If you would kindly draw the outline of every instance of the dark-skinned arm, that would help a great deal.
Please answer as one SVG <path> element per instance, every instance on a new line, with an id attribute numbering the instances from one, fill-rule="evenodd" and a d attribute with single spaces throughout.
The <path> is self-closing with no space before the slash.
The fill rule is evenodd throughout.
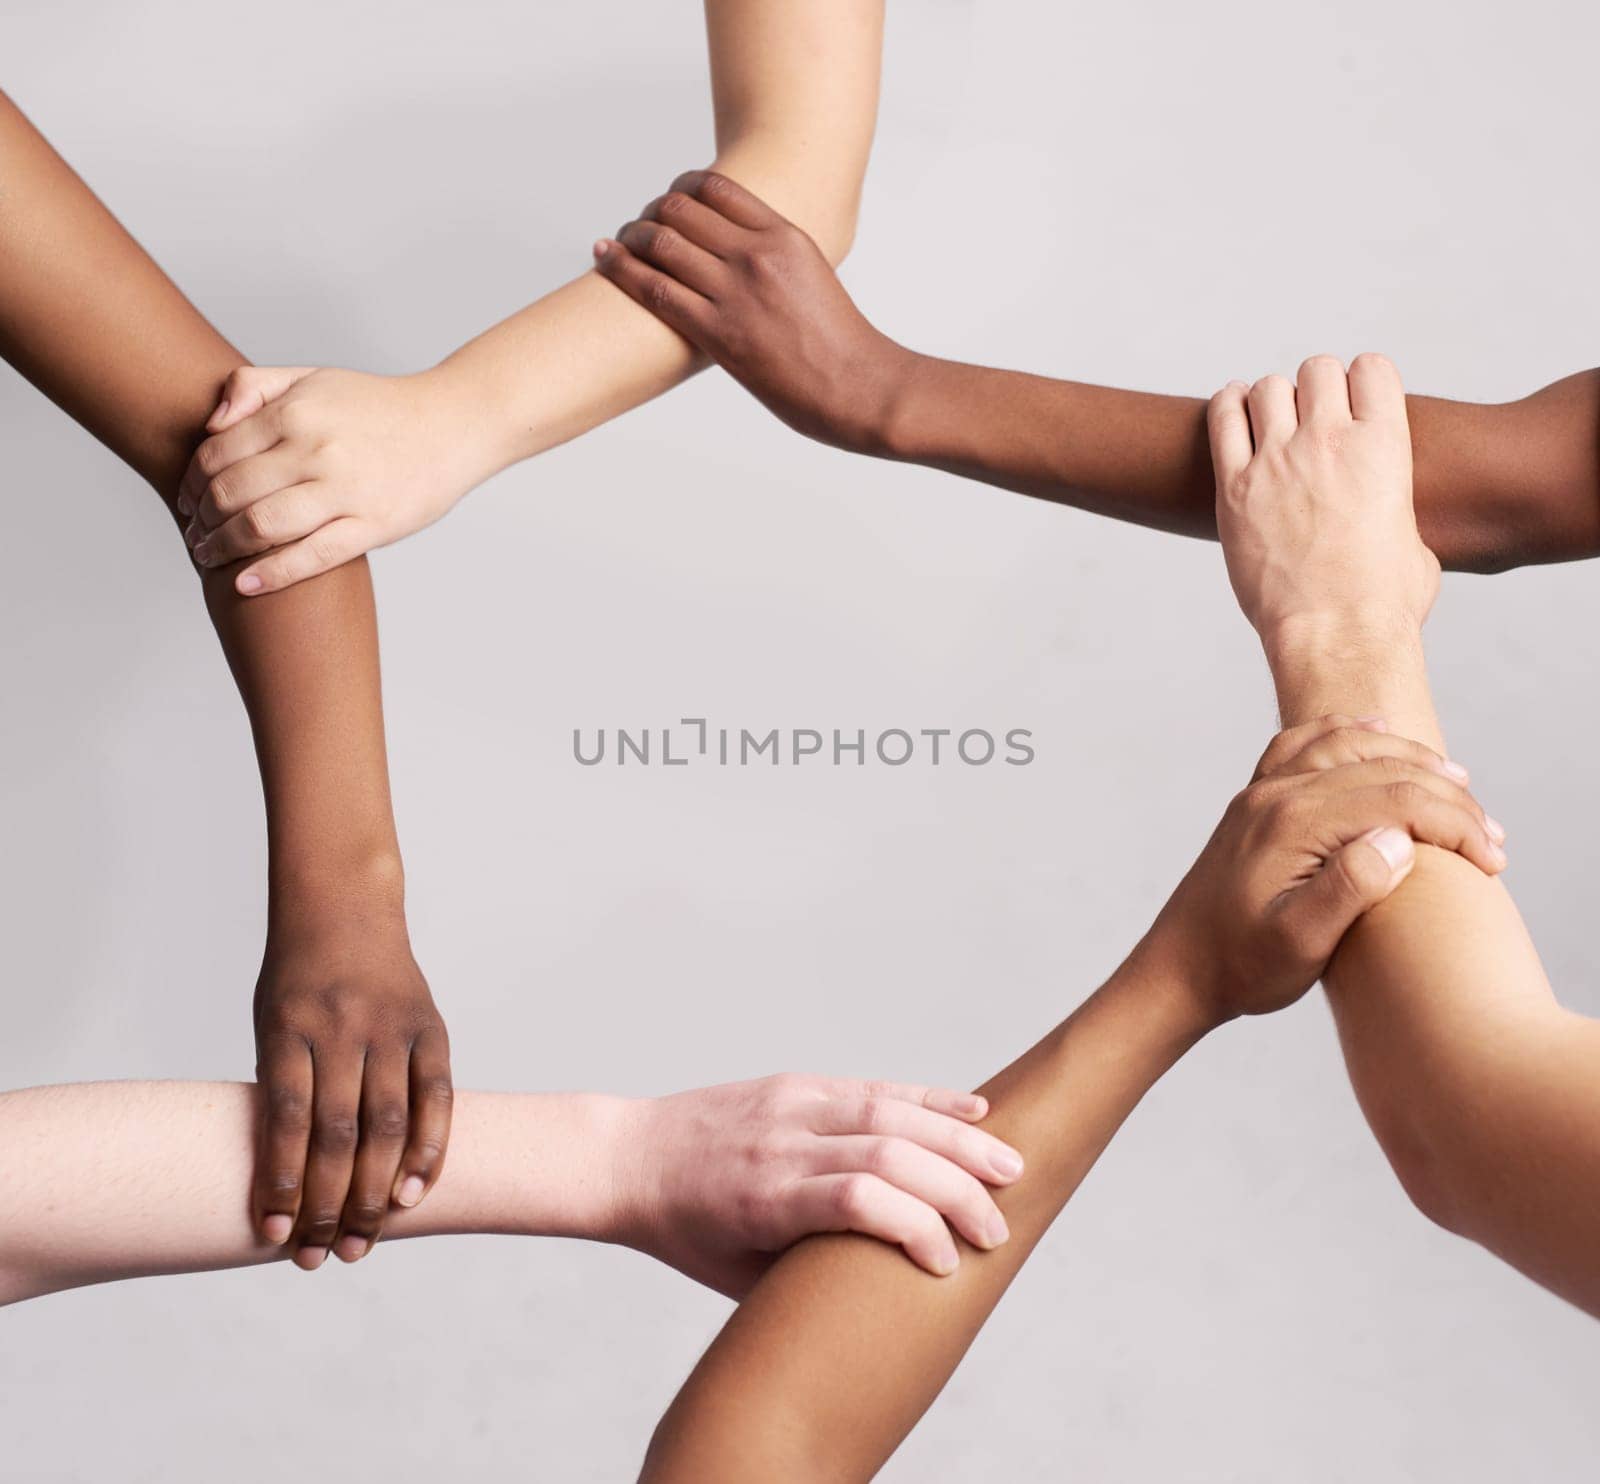
<path id="1" fill-rule="evenodd" d="M 1444 759 L 1374 723 L 1329 716 L 1279 735 L 1134 954 L 1072 1016 L 981 1089 L 992 1110 L 983 1126 L 1023 1154 L 1024 1173 L 994 1197 L 1009 1226 L 1010 1240 L 986 1252 L 962 1246 L 961 1262 L 948 1277 L 933 1278 L 886 1249 L 848 1237 L 812 1237 L 793 1248 L 763 1277 L 702 1358 L 656 1430 L 641 1478 L 648 1484 L 804 1484 L 823 1479 L 844 1484 L 873 1477 L 940 1392 L 1019 1269 L 1143 1095 L 1201 1038 L 1231 1017 L 1274 1012 L 1301 998 L 1349 926 L 1410 875 L 1419 840 L 1456 853 L 1482 872 L 1501 867 L 1485 816 Z"/>
<path id="2" fill-rule="evenodd" d="M 375 608 L 364 559 L 286 592 L 252 602 L 235 595 L 228 571 L 202 575 L 205 602 L 250 717 L 265 795 L 270 865 L 268 941 L 253 1007 L 265 1115 L 253 1197 L 255 1219 L 267 1240 L 292 1241 L 301 1266 L 319 1266 L 331 1248 L 353 1261 L 376 1241 L 393 1194 L 414 1205 L 438 1176 L 448 1135 L 451 1081 L 445 1029 L 410 951 L 404 911 L 401 860 L 391 809 L 382 718 Z M 244 359 L 199 314 L 8 98 L 0 94 L 0 355 L 151 484 L 175 518 L 177 486 L 222 383 Z"/>
<path id="3" fill-rule="evenodd" d="M 1113 389 L 944 360 L 910 351 L 876 330 L 860 313 L 825 258 L 800 230 L 743 189 L 711 172 L 685 174 L 614 240 L 596 244 L 599 271 L 719 364 L 796 431 L 849 451 L 934 467 L 999 487 L 1171 532 L 1215 540 L 1214 484 L 1206 435 L 1204 400 Z M 1427 397 L 1408 398 L 1415 457 L 1417 514 L 1424 538 L 1448 568 L 1484 572 L 1600 554 L 1600 372 L 1588 370 L 1507 405 L 1478 405 Z"/>

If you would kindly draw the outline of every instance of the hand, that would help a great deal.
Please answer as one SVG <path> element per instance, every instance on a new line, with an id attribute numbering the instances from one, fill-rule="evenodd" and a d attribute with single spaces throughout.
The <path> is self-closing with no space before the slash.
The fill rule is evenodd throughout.
<path id="1" fill-rule="evenodd" d="M 1410 635 L 1419 630 L 1438 592 L 1440 564 L 1419 538 L 1413 509 L 1411 448 L 1403 388 L 1394 366 L 1382 356 L 1361 355 L 1346 372 L 1337 358 L 1316 355 L 1302 364 L 1295 387 L 1279 375 L 1266 377 L 1249 388 L 1235 381 L 1211 399 L 1209 427 L 1217 489 L 1217 522 L 1230 578 L 1243 611 L 1270 650 L 1302 630 L 1320 634 Z"/>
<path id="2" fill-rule="evenodd" d="M 787 424 L 808 437 L 860 452 L 875 448 L 904 369 L 915 357 L 879 332 L 860 314 L 820 249 L 807 234 L 727 177 L 704 170 L 679 176 L 668 193 L 654 201 L 613 240 L 601 239 L 593 248 L 599 272 L 719 364 Z"/>
<path id="3" fill-rule="evenodd" d="M 1349 926 L 1396 888 L 1414 866 L 1414 840 L 1458 853 L 1490 875 L 1505 868 L 1504 831 L 1466 790 L 1467 771 L 1416 743 L 1388 733 L 1380 720 L 1330 716 L 1284 732 L 1269 746 L 1249 787 L 1234 799 L 1201 855 L 1163 910 L 1136 954 L 1157 955 L 1179 981 L 1191 983 L 1213 1022 L 1279 1010 L 1299 999 L 1320 976 Z"/>
<path id="4" fill-rule="evenodd" d="M 331 1249 L 346 1263 L 363 1257 L 380 1236 L 391 1200 L 406 1208 L 420 1203 L 442 1171 L 450 1127 L 452 1087 L 447 1033 L 401 927 L 370 931 L 342 927 L 302 934 L 293 942 L 270 940 L 255 996 L 255 1019 L 263 1114 L 253 1202 L 255 1223 L 265 1239 L 277 1245 L 293 1241 L 295 1264 L 309 1271 L 320 1267 Z"/>
<path id="5" fill-rule="evenodd" d="M 620 1147 L 638 1151 L 625 1185 L 620 1239 L 729 1296 L 742 1296 L 779 1252 L 807 1234 L 854 1230 L 899 1246 L 920 1266 L 939 1276 L 955 1271 L 959 1257 L 946 1220 L 977 1248 L 990 1249 L 1007 1240 L 1007 1224 L 984 1186 L 1009 1184 L 1021 1174 L 1022 1158 L 1006 1145 L 971 1125 L 988 1113 L 983 1097 L 898 1084 L 786 1075 L 692 1091 L 637 1104 Z"/>
<path id="6" fill-rule="evenodd" d="M 200 566 L 212 569 L 258 556 L 235 575 L 234 587 L 244 595 L 259 595 L 293 585 L 419 530 L 441 517 L 492 470 L 474 459 L 475 438 L 465 431 L 469 417 L 442 370 L 394 378 L 339 369 L 246 366 L 233 371 L 179 488 L 179 511 L 191 519 L 185 535 Z"/>

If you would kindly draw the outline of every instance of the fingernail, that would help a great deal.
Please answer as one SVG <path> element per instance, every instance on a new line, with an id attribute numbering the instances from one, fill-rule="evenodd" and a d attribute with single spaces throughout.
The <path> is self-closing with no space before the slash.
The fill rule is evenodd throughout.
<path id="1" fill-rule="evenodd" d="M 1506 831 L 1503 825 L 1493 817 L 1486 814 L 1484 818 L 1485 825 L 1488 832 L 1497 845 L 1506 839 Z"/>
<path id="2" fill-rule="evenodd" d="M 1002 1179 L 1013 1180 L 1022 1174 L 1023 1162 L 1013 1151 L 994 1152 L 990 1158 L 991 1167 Z"/>
<path id="3" fill-rule="evenodd" d="M 223 399 L 217 406 L 212 415 L 211 421 L 219 421 L 226 417 L 231 405 L 230 399 Z"/>
<path id="4" fill-rule="evenodd" d="M 193 554 L 195 561 L 201 565 L 209 564 L 211 557 L 211 549 L 208 542 L 202 541 L 193 548 Z"/>
<path id="5" fill-rule="evenodd" d="M 263 585 L 262 579 L 254 573 L 241 574 L 236 584 L 237 590 L 244 594 L 251 594 L 260 590 Z"/>
<path id="6" fill-rule="evenodd" d="M 179 513 L 186 518 L 192 518 L 195 512 L 195 507 L 191 498 L 186 494 L 180 494 L 176 502 Z"/>
<path id="7" fill-rule="evenodd" d="M 592 250 L 593 255 L 596 260 L 602 259 L 606 254 L 609 248 L 609 241 L 606 239 L 598 239 L 593 243 Z"/>
<path id="8" fill-rule="evenodd" d="M 1508 864 L 1508 855 L 1498 844 L 1491 847 L 1491 856 L 1498 869 L 1504 869 Z"/>
<path id="9" fill-rule="evenodd" d="M 1466 782 L 1470 776 L 1467 768 L 1450 759 L 1443 759 L 1442 766 L 1445 774 L 1459 782 Z"/>
<path id="10" fill-rule="evenodd" d="M 935 1263 L 935 1270 L 937 1275 L 943 1277 L 949 1276 L 956 1270 L 959 1260 L 958 1255 L 953 1247 L 947 1252 L 939 1255 Z"/>
<path id="11" fill-rule="evenodd" d="M 424 1182 L 420 1176 L 412 1175 L 404 1179 L 396 1195 L 397 1204 L 406 1208 L 414 1207 L 421 1199 L 424 1191 Z"/>
<path id="12" fill-rule="evenodd" d="M 1387 721 L 1381 716 L 1363 716 L 1355 718 L 1354 724 L 1367 729 L 1382 732 L 1387 730 Z"/>
<path id="13" fill-rule="evenodd" d="M 321 1267 L 326 1259 L 328 1250 L 324 1247 L 307 1247 L 302 1249 L 298 1257 L 299 1264 L 305 1271 L 315 1271 Z"/>
<path id="14" fill-rule="evenodd" d="M 346 1263 L 353 1263 L 365 1255 L 370 1248 L 370 1242 L 361 1236 L 348 1235 L 340 1239 L 335 1249 L 339 1258 Z"/>
<path id="15" fill-rule="evenodd" d="M 189 524 L 184 529 L 184 539 L 187 546 L 192 550 L 201 538 L 202 534 L 197 522 L 191 517 Z"/>
<path id="16" fill-rule="evenodd" d="M 283 1244 L 288 1238 L 292 1230 L 293 1223 L 290 1217 L 281 1214 L 268 1216 L 263 1223 L 263 1235 L 268 1242 L 277 1245 Z"/>
<path id="17" fill-rule="evenodd" d="M 1392 871 L 1398 871 L 1412 860 L 1414 851 L 1411 837 L 1404 830 L 1391 827 L 1379 830 L 1369 841 L 1383 858 Z"/>
<path id="18" fill-rule="evenodd" d="M 965 1095 L 958 1099 L 956 1106 L 962 1114 L 978 1118 L 982 1117 L 987 1113 L 988 1105 L 985 1098 L 975 1095 Z"/>
<path id="19" fill-rule="evenodd" d="M 1234 378 L 1227 383 L 1227 389 L 1232 390 L 1236 389 L 1241 390 L 1248 390 L 1248 383 Z"/>
<path id="20" fill-rule="evenodd" d="M 986 1235 L 992 1248 L 1000 1245 L 1009 1239 L 1009 1228 L 1002 1214 L 996 1211 L 990 1216 L 986 1226 Z"/>

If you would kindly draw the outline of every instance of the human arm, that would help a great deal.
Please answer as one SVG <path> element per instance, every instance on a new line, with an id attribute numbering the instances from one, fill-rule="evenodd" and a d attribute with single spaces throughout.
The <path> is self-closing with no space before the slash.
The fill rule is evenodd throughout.
<path id="1" fill-rule="evenodd" d="M 1005 1239 L 990 1228 L 997 1214 L 985 1187 L 1015 1179 L 1017 1156 L 997 1139 L 971 1126 L 987 1109 L 972 1095 L 910 1085 L 785 1075 L 642 1100 L 582 1094 L 460 1094 L 449 1165 L 427 1204 L 393 1214 L 390 1236 L 475 1232 L 582 1237 L 632 1246 L 727 1294 L 742 1293 L 778 1251 L 806 1232 L 849 1228 L 898 1245 L 934 1270 L 954 1257 L 945 1218 L 987 1247 Z M 253 1232 L 245 1201 L 258 1089 L 241 1083 L 109 1082 L 36 1088 L 0 1094 L 0 1304 L 70 1287 L 134 1277 L 252 1265 L 285 1255 Z M 859 1187 L 865 1194 L 853 1208 L 838 1193 Z"/>
<path id="2" fill-rule="evenodd" d="M 1214 482 L 1207 442 L 1205 400 L 1107 388 L 945 360 L 901 347 L 866 321 L 806 232 L 745 192 L 704 200 L 704 173 L 694 172 L 597 250 L 599 270 L 720 365 L 798 432 L 850 451 L 934 467 L 1021 493 L 1184 535 L 1215 538 Z M 1416 510 L 1426 541 L 1448 568 L 1481 571 L 1600 555 L 1600 372 L 1588 370 L 1503 406 L 1411 397 L 1411 433 L 1416 452 Z"/>
<path id="3" fill-rule="evenodd" d="M 1559 1006 L 1508 890 L 1447 854 L 1424 848 L 1405 887 L 1351 930 L 1324 977 L 1350 1076 L 1367 1117 L 1403 1184 L 1423 1211 L 1595 1315 L 1600 1310 L 1600 1025 Z M 1442 747 L 1426 672 L 1421 630 L 1438 580 L 1412 516 L 1404 401 L 1398 375 L 1384 358 L 1363 356 L 1348 370 L 1328 356 L 1307 361 L 1294 388 L 1280 376 L 1224 390 L 1211 403 L 1220 528 L 1234 590 L 1263 641 L 1286 723 L 1330 705 L 1382 711 L 1398 730 Z"/>
<path id="4" fill-rule="evenodd" d="M 590 271 L 468 342 L 431 370 L 400 378 L 309 367 L 245 368 L 229 381 L 183 490 L 201 562 L 219 567 L 260 555 L 234 572 L 241 591 L 266 593 L 413 532 L 441 517 L 470 489 L 505 467 L 565 442 L 674 387 L 701 364 L 693 347 Z M 876 115 L 883 15 L 882 0 L 812 0 L 801 6 L 760 0 L 706 0 L 717 168 L 777 202 L 806 227 L 833 263 L 842 260 L 851 244 Z"/>
<path id="5" fill-rule="evenodd" d="M 642 1477 L 653 1484 L 867 1479 L 874 1474 L 936 1397 L 1018 1269 L 1145 1091 L 1203 1035 L 1233 1015 L 1271 1012 L 1296 1000 L 1314 980 L 1345 926 L 1410 870 L 1413 836 L 1465 851 L 1484 869 L 1497 869 L 1482 815 L 1443 760 L 1368 723 L 1331 718 L 1279 737 L 1133 955 L 1069 1019 L 981 1089 L 993 1109 L 984 1125 L 1023 1153 L 1027 1173 L 996 1197 L 1012 1232 L 1010 1242 L 990 1253 L 966 1253 L 956 1274 L 934 1285 L 904 1263 L 851 1238 L 813 1238 L 788 1253 L 757 1286 L 703 1357 L 658 1429 Z M 1379 782 L 1392 768 L 1418 785 L 1405 808 Z"/>
<path id="6" fill-rule="evenodd" d="M 271 1093 L 256 1184 L 257 1218 L 276 1232 L 299 1217 L 295 1247 L 325 1253 L 341 1228 L 353 1243 L 377 1238 L 393 1187 L 436 1177 L 448 1134 L 449 1060 L 443 1024 L 411 954 L 404 917 L 401 863 L 390 803 L 382 719 L 375 613 L 369 573 L 362 562 L 266 605 L 244 602 L 222 576 L 201 575 L 205 602 L 251 719 L 266 806 L 269 859 L 269 937 L 255 1001 L 259 1073 Z M 184 467 L 216 390 L 242 358 L 201 316 L 9 100 L 0 95 L 0 355 L 148 481 L 171 510 Z"/>

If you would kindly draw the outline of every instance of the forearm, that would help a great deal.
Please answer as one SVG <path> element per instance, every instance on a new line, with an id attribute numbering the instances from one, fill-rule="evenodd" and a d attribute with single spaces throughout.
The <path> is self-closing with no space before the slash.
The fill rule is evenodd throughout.
<path id="1" fill-rule="evenodd" d="M 909 354 L 886 379 L 883 424 L 869 451 L 1173 533 L 1215 539 L 1215 487 L 1207 441 L 1204 400 L 1119 390 Z M 1416 511 L 1424 539 L 1447 568 L 1482 571 L 1600 554 L 1600 372 L 1585 371 L 1508 405 L 1478 405 L 1417 396 L 1407 399 L 1414 450 Z"/>
<path id="2" fill-rule="evenodd" d="M 200 315 L 8 99 L 0 98 L 0 348 L 13 365 L 150 483 L 171 509 L 183 470 L 223 380 L 243 359 Z M 258 603 L 239 598 L 226 571 L 204 575 L 206 604 L 251 715 L 266 789 L 275 874 L 287 884 L 315 866 L 328 883 L 356 866 L 383 862 L 382 878 L 396 880 L 395 849 L 384 760 L 375 621 L 370 580 L 364 560 Z"/>
<path id="3" fill-rule="evenodd" d="M 1485 1245 L 1525 1273 L 1595 1313 L 1600 1309 L 1600 1126 L 1600 1027 L 1560 1009 L 1508 890 L 1455 855 L 1419 844 L 1414 872 L 1392 897 L 1369 912 L 1347 935 L 1323 976 L 1353 1086 L 1372 1127 L 1414 1200 L 1431 1218 Z M 1268 648 L 1286 722 L 1333 711 L 1385 716 L 1394 729 L 1443 750 L 1423 664 L 1420 635 L 1342 639 L 1325 634 Z"/>
<path id="4" fill-rule="evenodd" d="M 1069 1019 L 982 1089 L 993 1109 L 984 1126 L 1023 1153 L 1027 1169 L 1018 1183 L 997 1197 L 1012 1234 L 1006 1244 L 988 1253 L 963 1246 L 960 1265 L 949 1278 L 931 1278 L 882 1245 L 846 1236 L 811 1238 L 785 1255 L 741 1306 L 701 1361 L 658 1428 L 642 1477 L 654 1481 L 866 1479 L 875 1473 L 934 1400 L 1021 1265 L 1144 1092 L 1203 1034 L 1206 1024 L 1171 977 L 1131 961 Z"/>
<path id="5" fill-rule="evenodd" d="M 112 1082 L 46 1087 L 0 1094 L 0 1292 L 0 1303 L 114 1279 L 245 1266 L 284 1258 L 287 1251 L 260 1241 L 252 1230 L 248 1202 L 256 1108 L 252 1083 Z M 480 1232 L 610 1239 L 616 1210 L 614 1147 L 628 1105 L 619 1099 L 582 1095 L 524 1095 L 463 1092 L 458 1095 L 449 1164 L 423 1206 L 393 1212 L 386 1229 L 388 1237 Z"/>
<path id="6" fill-rule="evenodd" d="M 772 6 L 745 0 L 709 0 L 706 10 L 716 131 L 715 169 L 776 204 L 809 232 L 835 265 L 844 259 L 852 241 L 876 117 L 882 22 L 879 0 L 817 0 L 804 6 Z M 573 438 L 675 387 L 705 363 L 690 345 L 594 272 L 587 272 L 471 341 L 426 375 L 438 384 L 446 404 L 458 408 L 482 454 L 479 478 Z"/>

